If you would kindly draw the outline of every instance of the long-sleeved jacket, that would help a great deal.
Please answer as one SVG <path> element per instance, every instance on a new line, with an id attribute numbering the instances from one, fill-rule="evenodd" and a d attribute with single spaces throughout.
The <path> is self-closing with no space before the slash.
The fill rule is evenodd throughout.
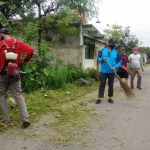
<path id="1" fill-rule="evenodd" d="M 27 60 L 26 62 L 30 59 L 28 59 L 31 55 L 32 57 L 33 51 L 34 53 L 34 48 L 28 45 L 21 41 L 17 40 L 16 43 L 14 51 L 17 55 L 18 53 L 18 56 L 16 60 L 17 66 L 19 62 L 19 60 L 20 58 L 23 53 L 25 53 L 26 54 L 24 58 L 23 59 L 23 60 Z M 4 51 L 8 49 L 7 48 L 5 45 L 6 44 L 9 46 L 7 47 L 12 47 L 15 41 L 16 40 L 12 38 L 10 39 L 5 39 L 0 41 L 0 72 L 1 70 L 4 66 L 5 64 L 5 55 Z"/>
<path id="2" fill-rule="evenodd" d="M 121 56 L 120 55 L 118 51 L 114 49 L 110 51 L 109 52 L 108 48 L 103 48 L 105 49 L 102 49 L 98 56 L 97 60 L 101 63 L 101 67 L 100 72 L 105 73 L 114 73 L 114 72 L 111 68 L 108 63 L 109 62 L 112 67 L 116 68 L 115 72 L 116 70 L 117 72 L 117 69 L 121 66 L 122 62 Z M 104 61 L 103 58 L 106 57 L 107 61 Z"/>

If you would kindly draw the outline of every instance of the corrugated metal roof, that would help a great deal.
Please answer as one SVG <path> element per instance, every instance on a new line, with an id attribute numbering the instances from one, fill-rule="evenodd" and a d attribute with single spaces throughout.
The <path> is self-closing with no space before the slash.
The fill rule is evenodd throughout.
<path id="1" fill-rule="evenodd" d="M 88 25 L 82 25 L 83 30 L 85 33 L 83 34 L 87 34 L 94 37 L 95 39 L 98 38 L 103 38 L 104 37 L 100 32 L 99 30 L 95 28 L 96 27 L 91 24 L 86 24 Z"/>

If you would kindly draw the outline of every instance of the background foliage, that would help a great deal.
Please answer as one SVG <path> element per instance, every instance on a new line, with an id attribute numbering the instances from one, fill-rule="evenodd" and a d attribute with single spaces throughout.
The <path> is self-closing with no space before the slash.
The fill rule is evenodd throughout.
<path id="1" fill-rule="evenodd" d="M 104 39 L 106 42 L 107 44 L 110 37 L 111 38 L 115 38 L 117 42 L 116 46 L 116 50 L 117 48 L 118 50 L 122 47 L 125 47 L 126 49 L 127 54 L 128 54 L 132 53 L 132 49 L 136 44 L 137 46 L 139 42 L 137 37 L 135 36 L 137 35 L 134 35 L 130 34 L 130 27 L 128 26 L 124 28 L 121 26 L 115 24 L 111 25 L 107 24 L 108 29 L 105 29 L 104 32 Z"/>

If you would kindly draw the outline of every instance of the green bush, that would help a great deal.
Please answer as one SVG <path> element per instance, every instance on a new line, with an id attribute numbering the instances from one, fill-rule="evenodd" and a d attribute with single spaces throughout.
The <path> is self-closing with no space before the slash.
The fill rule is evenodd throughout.
<path id="1" fill-rule="evenodd" d="M 49 61 L 45 61 L 46 59 L 45 57 L 44 61 L 42 61 L 39 67 L 39 70 L 34 74 L 29 75 L 21 78 L 22 82 L 22 88 L 25 93 L 27 93 L 31 91 L 34 91 L 41 88 L 44 89 L 57 89 L 65 87 L 66 84 L 69 83 L 76 83 L 77 80 L 81 78 L 87 79 L 87 78 L 91 77 L 91 72 L 88 68 L 88 70 L 84 70 L 81 68 L 75 67 L 74 65 L 70 64 L 66 65 L 61 61 L 58 60 L 56 65 L 53 65 L 47 62 L 50 62 L 50 59 Z"/>

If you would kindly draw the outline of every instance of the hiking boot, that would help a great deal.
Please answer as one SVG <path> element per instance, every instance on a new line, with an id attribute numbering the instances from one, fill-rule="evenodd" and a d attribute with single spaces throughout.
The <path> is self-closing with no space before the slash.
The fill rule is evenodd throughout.
<path id="1" fill-rule="evenodd" d="M 94 103 L 97 104 L 101 103 L 101 99 L 100 101 L 99 99 Z"/>
<path id="2" fill-rule="evenodd" d="M 112 99 L 108 99 L 108 102 L 113 104 L 114 102 Z"/>
<path id="3" fill-rule="evenodd" d="M 28 128 L 26 127 L 30 126 L 30 122 L 24 121 L 22 125 L 23 128 Z"/>
<path id="4" fill-rule="evenodd" d="M 141 87 L 137 86 L 138 89 L 143 89 Z"/>

